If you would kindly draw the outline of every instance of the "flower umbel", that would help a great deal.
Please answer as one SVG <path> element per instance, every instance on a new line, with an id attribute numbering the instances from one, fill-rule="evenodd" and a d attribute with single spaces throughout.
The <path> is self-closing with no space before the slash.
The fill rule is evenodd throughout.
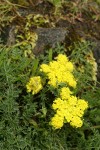
<path id="1" fill-rule="evenodd" d="M 62 99 L 66 99 L 70 98 L 70 96 L 72 93 L 68 87 L 64 87 L 62 88 L 61 89 L 60 96 Z"/>
<path id="2" fill-rule="evenodd" d="M 61 128 L 62 127 L 64 123 L 63 124 L 64 118 L 60 116 L 57 114 L 55 114 L 55 115 L 51 120 L 50 124 L 56 129 Z"/>
<path id="3" fill-rule="evenodd" d="M 39 76 L 34 76 L 36 77 L 31 77 L 28 83 L 26 84 L 27 92 L 32 92 L 33 95 L 38 93 L 43 87 L 42 88 L 41 77 Z"/>
<path id="4" fill-rule="evenodd" d="M 72 96 L 71 97 L 70 93 L 69 94 L 69 96 L 66 92 L 66 97 L 64 92 L 64 96 L 62 91 L 63 91 L 63 90 L 67 90 L 65 91 L 71 92 L 67 88 L 65 89 L 64 88 L 66 87 L 62 88 L 64 89 L 61 91 L 62 95 L 62 98 L 64 99 L 59 98 L 55 99 L 53 103 L 52 107 L 56 112 L 55 116 L 53 117 L 52 117 L 51 121 L 51 125 L 56 129 L 58 129 L 62 127 L 64 123 L 64 120 L 68 122 L 69 124 L 70 122 L 70 125 L 77 128 L 82 126 L 83 125 L 83 121 L 82 118 L 84 114 L 84 112 L 88 107 L 88 103 L 84 100 L 76 98 L 78 97 Z M 61 120 L 61 123 L 59 123 L 60 122 Z M 58 124 L 57 123 L 58 121 Z"/>
<path id="5" fill-rule="evenodd" d="M 74 66 L 73 65 L 68 59 L 66 55 L 60 54 L 54 59 L 57 59 L 51 62 L 47 65 L 48 64 L 42 64 L 40 67 L 40 71 L 46 74 L 47 77 L 49 81 L 48 82 L 49 85 L 51 85 L 56 88 L 56 86 L 57 88 L 59 84 L 64 83 L 74 88 L 76 87 L 76 81 L 73 75 Z"/>

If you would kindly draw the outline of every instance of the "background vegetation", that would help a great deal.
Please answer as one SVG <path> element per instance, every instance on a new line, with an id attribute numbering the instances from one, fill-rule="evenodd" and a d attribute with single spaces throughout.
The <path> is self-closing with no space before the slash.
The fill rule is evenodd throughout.
<path id="1" fill-rule="evenodd" d="M 30 30 L 32 26 L 39 27 L 52 27 L 56 24 L 51 17 L 52 23 L 50 23 L 50 17 L 45 18 L 43 14 L 33 18 L 34 14 L 22 17 L 20 13 L 19 8 L 23 8 L 30 7 L 30 2 L 36 9 L 41 2 L 37 0 L 37 2 L 29 0 L 30 1 L 14 1 L 2 0 L 0 3 L 0 30 L 1 34 L 0 45 L 0 149 L 3 150 L 100 150 L 100 91 L 99 84 L 96 77 L 96 73 L 97 69 L 95 60 L 92 52 L 94 48 L 94 43 L 86 39 L 76 37 L 73 43 L 69 37 L 69 43 L 67 46 L 59 44 L 53 49 L 53 48 L 48 49 L 45 53 L 37 56 L 33 55 L 33 49 L 36 43 L 37 37 L 36 33 L 32 33 L 32 35 Z M 52 110 L 51 108 L 53 96 L 50 91 L 46 91 L 46 86 L 42 91 L 42 92 L 34 96 L 26 91 L 26 84 L 31 76 L 38 74 L 38 68 L 39 64 L 46 63 L 50 61 L 60 53 L 66 54 L 73 63 L 75 67 L 75 71 L 74 74 L 77 79 L 77 87 L 75 91 L 74 91 L 77 96 L 82 98 L 88 101 L 89 107 L 84 117 L 84 125 L 80 128 L 72 128 L 69 124 L 65 124 L 64 127 L 58 130 L 53 130 L 48 123 L 50 119 Z M 81 21 L 84 15 L 88 16 L 91 20 L 99 22 L 100 20 L 100 14 L 99 12 L 100 2 L 92 0 L 74 1 L 48 0 L 52 8 L 51 13 L 56 19 L 63 14 L 64 8 L 68 8 L 68 14 L 67 16 L 73 24 L 76 19 Z M 12 41 L 15 39 L 14 43 L 10 46 L 7 36 L 8 38 L 6 30 L 17 20 L 16 35 Z"/>

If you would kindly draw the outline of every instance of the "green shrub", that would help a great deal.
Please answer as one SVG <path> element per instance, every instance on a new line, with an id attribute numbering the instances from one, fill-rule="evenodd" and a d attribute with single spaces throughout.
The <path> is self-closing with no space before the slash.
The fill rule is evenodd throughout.
<path id="1" fill-rule="evenodd" d="M 54 94 L 51 88 L 51 92 L 45 89 L 35 95 L 30 94 L 32 93 L 27 93 L 26 89 L 26 85 L 29 80 L 30 76 L 37 76 L 39 72 L 39 65 L 45 62 L 47 63 L 52 60 L 53 56 L 57 56 L 57 51 L 54 51 L 50 50 L 49 55 L 39 56 L 38 58 L 34 58 L 29 56 L 26 57 L 23 51 L 18 47 L 8 48 L 1 46 L 0 49 L 0 121 L 0 142 L 1 150 L 31 150 L 29 149 L 36 150 L 66 150 L 79 149 L 90 150 L 94 149 L 99 150 L 100 144 L 100 137 L 99 130 L 100 126 L 99 119 L 100 91 L 95 85 L 91 75 L 88 72 L 92 71 L 92 67 L 89 63 L 87 64 L 85 60 L 80 63 L 86 63 L 85 67 L 86 71 L 81 75 L 81 82 L 79 76 L 81 70 L 76 68 L 75 77 L 79 78 L 78 89 L 74 93 L 80 97 L 87 100 L 89 104 L 88 110 L 84 117 L 84 125 L 80 128 L 72 128 L 69 124 L 65 124 L 62 128 L 57 130 L 53 130 L 49 124 L 50 119 L 52 110 L 51 105 L 54 99 Z M 74 46 L 72 55 L 69 57 L 75 64 L 77 67 L 77 62 L 80 58 L 84 59 L 87 57 L 78 57 L 79 53 L 82 53 L 83 43 L 80 43 L 80 45 L 77 45 L 77 53 Z M 84 51 L 90 46 L 86 43 L 84 43 Z M 79 86 L 82 81 L 82 76 L 84 80 L 80 88 Z M 61 50 L 63 49 L 58 48 L 60 53 L 65 52 Z M 75 58 L 73 54 L 73 53 L 75 53 Z"/>

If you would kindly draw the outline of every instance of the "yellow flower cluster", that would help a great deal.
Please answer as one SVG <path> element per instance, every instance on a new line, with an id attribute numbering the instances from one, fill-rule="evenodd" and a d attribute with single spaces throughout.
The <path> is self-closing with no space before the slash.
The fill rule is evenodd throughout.
<path id="1" fill-rule="evenodd" d="M 55 59 L 55 60 L 50 62 L 47 66 L 47 64 L 42 64 L 40 67 L 40 71 L 44 73 L 45 73 L 46 76 L 48 80 L 48 84 L 54 87 L 55 88 L 57 88 L 59 94 L 59 98 L 56 98 L 53 103 L 52 106 L 53 110 L 56 112 L 54 116 L 53 118 L 52 116 L 50 123 L 55 129 L 59 129 L 60 128 L 67 122 L 72 126 L 77 128 L 82 126 L 83 122 L 82 118 L 84 114 L 84 111 L 88 108 L 88 104 L 85 100 L 81 99 L 79 99 L 75 96 L 73 96 L 73 94 L 71 90 L 70 89 L 71 87 L 75 88 L 76 86 L 76 81 L 73 75 L 74 66 L 73 65 L 68 59 L 66 56 L 67 55 L 59 54 Z M 38 93 L 43 87 L 42 85 L 42 81 L 40 76 L 34 76 L 36 77 L 31 77 L 29 81 L 26 85 L 27 90 L 28 92 L 32 92 L 33 95 Z M 59 86 L 57 86 L 61 84 L 63 85 L 63 87 Z M 65 84 L 62 84 L 63 83 Z"/>
<path id="2" fill-rule="evenodd" d="M 61 90 L 60 95 L 61 99 L 69 99 L 71 94 L 72 94 L 72 93 L 68 87 L 63 87 Z"/>
<path id="3" fill-rule="evenodd" d="M 68 89 L 70 88 L 63 87 L 61 90 L 60 94 L 61 98 L 58 98 L 54 100 L 52 107 L 56 112 L 56 113 L 52 119 L 51 120 L 50 124 L 56 129 L 58 129 L 62 127 L 64 123 L 64 121 L 67 121 L 72 126 L 77 128 L 82 126 L 83 123 L 82 118 L 83 114 L 84 116 L 84 111 L 88 108 L 88 104 L 85 100 L 81 99 L 78 99 L 77 97 L 70 95 L 73 93 Z"/>
<path id="4" fill-rule="evenodd" d="M 66 83 L 67 85 L 75 88 L 76 86 L 76 81 L 72 73 L 74 68 L 73 64 L 71 63 L 65 55 L 61 54 L 59 54 L 58 57 L 54 58 L 57 60 L 51 62 L 47 65 L 48 64 L 42 64 L 40 67 L 40 71 L 44 72 L 47 76 L 49 80 L 48 83 L 48 84 L 53 86 L 56 87 L 61 83 Z"/>
<path id="5" fill-rule="evenodd" d="M 31 77 L 29 81 L 26 85 L 27 90 L 28 92 L 32 92 L 33 95 L 38 93 L 43 87 L 42 88 L 41 77 L 39 76 L 34 76 L 36 77 Z"/>

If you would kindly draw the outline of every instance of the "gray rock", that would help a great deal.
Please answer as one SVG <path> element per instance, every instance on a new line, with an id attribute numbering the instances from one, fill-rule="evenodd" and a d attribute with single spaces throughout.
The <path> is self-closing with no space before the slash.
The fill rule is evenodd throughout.
<path id="1" fill-rule="evenodd" d="M 40 53 L 43 53 L 46 47 L 50 47 L 54 48 L 55 47 L 57 43 L 63 43 L 68 32 L 66 28 L 37 28 L 35 32 L 38 34 L 38 39 L 36 45 L 36 46 L 33 51 L 34 54 L 37 55 Z"/>

